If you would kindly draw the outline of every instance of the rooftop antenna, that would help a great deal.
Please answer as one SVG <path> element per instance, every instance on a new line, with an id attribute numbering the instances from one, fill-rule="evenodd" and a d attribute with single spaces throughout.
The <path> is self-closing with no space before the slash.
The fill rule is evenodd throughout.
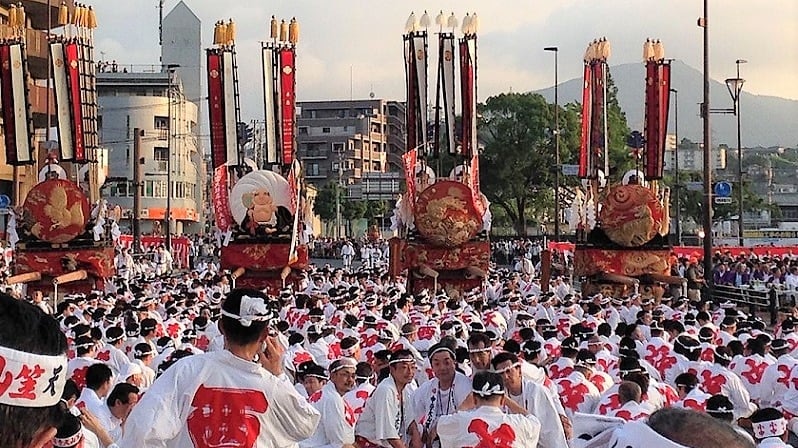
<path id="1" fill-rule="evenodd" d="M 159 0 L 159 45 L 163 47 L 163 15 L 165 0 Z"/>

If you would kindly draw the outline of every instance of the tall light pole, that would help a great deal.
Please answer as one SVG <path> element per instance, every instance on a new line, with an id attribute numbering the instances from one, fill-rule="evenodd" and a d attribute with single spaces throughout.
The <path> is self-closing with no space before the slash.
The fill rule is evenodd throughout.
<path id="1" fill-rule="evenodd" d="M 745 80 L 740 77 L 740 65 L 749 61 L 742 59 L 736 59 L 736 78 L 725 80 L 734 104 L 734 111 L 737 123 L 737 140 L 738 178 L 738 243 L 740 247 L 744 247 L 744 224 L 743 215 L 744 211 L 743 196 L 743 180 L 741 136 L 741 124 L 740 101 L 741 93 Z"/>
<path id="2" fill-rule="evenodd" d="M 679 134 L 678 127 L 679 123 L 678 116 L 678 90 L 671 88 L 670 90 L 674 95 L 674 124 L 675 144 L 674 148 L 675 170 L 675 188 L 676 196 L 674 201 L 676 209 L 675 213 L 676 221 L 675 225 L 677 237 L 677 245 L 682 246 L 680 199 L 680 191 L 679 156 L 678 152 L 679 140 Z"/>
<path id="3" fill-rule="evenodd" d="M 175 71 L 179 66 L 179 64 L 170 64 L 166 65 L 168 77 L 168 86 L 167 90 L 168 104 L 167 151 L 168 155 L 166 168 L 167 172 L 167 193 L 165 219 L 165 227 L 166 232 L 165 237 L 166 249 L 171 253 L 172 247 L 171 224 L 172 186 L 172 179 L 171 162 L 173 157 L 172 144 L 172 137 L 174 132 L 172 110 L 173 78 Z"/>
<path id="4" fill-rule="evenodd" d="M 559 114 L 558 89 L 558 47 L 545 47 L 544 51 L 554 52 L 554 91 L 555 113 L 555 128 L 554 132 L 555 136 L 555 211 L 554 238 L 555 242 L 560 242 L 560 173 L 561 169 L 560 150 L 560 137 Z"/>
<path id="5" fill-rule="evenodd" d="M 709 0 L 703 0 L 703 17 L 699 18 L 698 25 L 703 28 L 703 99 L 700 112 L 703 120 L 703 164 L 704 186 L 703 196 L 704 202 L 702 222 L 704 234 L 703 243 L 703 260 L 705 285 L 712 288 L 713 273 L 712 268 L 712 249 L 713 245 L 712 230 L 712 192 L 711 149 L 710 106 L 710 84 L 709 61 Z"/>

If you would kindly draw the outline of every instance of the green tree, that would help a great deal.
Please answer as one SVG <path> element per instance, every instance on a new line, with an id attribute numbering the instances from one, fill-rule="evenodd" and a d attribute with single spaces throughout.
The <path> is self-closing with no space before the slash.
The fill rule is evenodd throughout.
<path id="1" fill-rule="evenodd" d="M 352 221 L 364 218 L 366 210 L 366 201 L 357 201 L 346 199 L 342 202 L 341 209 L 342 218 L 347 221 L 348 234 L 352 236 Z"/>
<path id="2" fill-rule="evenodd" d="M 313 205 L 313 212 L 317 215 L 324 221 L 328 222 L 336 219 L 336 199 L 341 200 L 343 197 L 343 189 L 336 183 L 330 182 L 319 190 Z"/>
<path id="3" fill-rule="evenodd" d="M 554 108 L 540 94 L 526 93 L 505 93 L 489 98 L 481 108 L 480 138 L 484 144 L 484 150 L 481 157 L 480 178 L 482 191 L 491 203 L 502 210 L 504 215 L 519 235 L 525 235 L 528 222 L 547 215 L 553 207 L 553 190 L 555 169 Z M 560 108 L 561 139 L 560 144 L 561 162 L 573 160 L 574 141 L 578 141 L 578 115 L 570 108 Z"/>
<path id="4" fill-rule="evenodd" d="M 388 210 L 388 206 L 386 201 L 382 200 L 369 200 L 365 201 L 366 205 L 363 218 L 364 217 L 368 220 L 369 224 L 376 224 L 377 218 L 385 215 Z"/>

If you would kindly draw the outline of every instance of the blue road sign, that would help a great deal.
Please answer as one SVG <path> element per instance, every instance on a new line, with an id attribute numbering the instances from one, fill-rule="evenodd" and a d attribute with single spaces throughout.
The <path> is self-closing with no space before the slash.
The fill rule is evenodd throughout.
<path id="1" fill-rule="evenodd" d="M 714 192 L 716 196 L 721 197 L 730 197 L 732 192 L 732 185 L 728 182 L 722 181 L 716 183 L 714 188 Z"/>
<path id="2" fill-rule="evenodd" d="M 10 205 L 10 200 L 9 196 L 2 194 L 0 194 L 0 208 L 4 209 L 9 207 Z"/>

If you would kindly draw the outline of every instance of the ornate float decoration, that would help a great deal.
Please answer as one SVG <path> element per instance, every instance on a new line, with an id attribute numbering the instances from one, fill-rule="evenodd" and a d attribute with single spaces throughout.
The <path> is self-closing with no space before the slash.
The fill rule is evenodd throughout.
<path id="1" fill-rule="evenodd" d="M 119 237 L 118 221 L 121 217 L 118 209 L 110 210 L 98 192 L 102 181 L 97 159 L 99 149 L 93 34 L 97 24 L 95 13 L 90 6 L 78 5 L 72 10 L 63 2 L 59 10 L 58 21 L 63 30 L 63 35 L 52 35 L 49 44 L 52 62 L 56 122 L 58 142 L 47 149 L 46 158 L 38 160 L 34 153 L 31 114 L 27 99 L 28 93 L 24 7 L 11 7 L 9 21 L 14 35 L 0 43 L 0 76 L 7 163 L 16 167 L 16 172 L 33 171 L 36 180 L 19 205 L 12 210 L 8 226 L 9 241 L 15 246 L 14 276 L 9 278 L 9 283 L 28 283 L 45 290 L 62 290 L 87 292 L 93 289 L 102 289 L 104 282 L 114 275 L 114 240 Z M 21 197 L 23 192 L 16 192 L 14 196 Z"/>
<path id="2" fill-rule="evenodd" d="M 438 75 L 434 118 L 428 117 L 428 28 L 432 25 L 426 11 L 420 19 L 411 14 L 406 24 L 404 39 L 407 99 L 406 120 L 406 151 L 403 157 L 406 188 L 394 211 L 393 228 L 399 231 L 399 236 L 390 240 L 390 270 L 393 277 L 407 272 L 411 289 L 417 292 L 425 289 L 434 290 L 461 291 L 479 287 L 487 274 L 490 257 L 490 246 L 487 236 L 490 226 L 489 204 L 479 188 L 479 144 L 477 136 L 477 41 L 478 19 L 476 14 L 467 14 L 462 25 L 463 38 L 455 38 L 458 21 L 453 12 L 447 19 L 441 11 L 435 21 L 438 28 Z M 459 54 L 460 90 L 462 121 L 460 129 L 455 128 L 455 63 Z M 444 151 L 457 161 L 448 177 L 440 176 L 442 155 Z"/>
<path id="3" fill-rule="evenodd" d="M 247 286 L 259 289 L 269 288 L 274 292 L 283 286 L 299 281 L 299 275 L 308 265 L 306 218 L 310 218 L 303 195 L 301 166 L 296 157 L 295 83 L 296 51 L 300 28 L 295 19 L 279 22 L 273 16 L 270 25 L 270 41 L 262 46 L 266 151 L 252 159 L 245 158 L 244 147 L 247 143 L 240 117 L 234 22 L 217 22 L 214 32 L 214 47 L 207 50 L 208 91 L 212 162 L 214 171 L 212 190 L 215 220 L 223 241 L 221 252 L 221 267 L 230 271 L 237 286 Z"/>
<path id="4" fill-rule="evenodd" d="M 657 299 L 661 298 L 667 284 L 680 284 L 680 278 L 670 276 L 671 250 L 668 240 L 670 219 L 669 212 L 669 189 L 660 187 L 658 181 L 662 178 L 669 106 L 670 64 L 665 57 L 661 42 L 648 40 L 644 47 L 646 77 L 645 134 L 633 133 L 628 142 L 639 165 L 641 161 L 644 168 L 627 172 L 619 183 L 607 185 L 604 175 L 609 171 L 607 123 L 606 84 L 610 46 L 604 38 L 589 44 L 585 57 L 584 84 L 582 111 L 582 138 L 579 162 L 579 175 L 583 180 L 583 189 L 577 191 L 571 210 L 571 226 L 578 236 L 574 257 L 574 275 L 582 278 L 582 293 L 588 295 L 601 292 L 616 297 L 637 293 Z"/>

